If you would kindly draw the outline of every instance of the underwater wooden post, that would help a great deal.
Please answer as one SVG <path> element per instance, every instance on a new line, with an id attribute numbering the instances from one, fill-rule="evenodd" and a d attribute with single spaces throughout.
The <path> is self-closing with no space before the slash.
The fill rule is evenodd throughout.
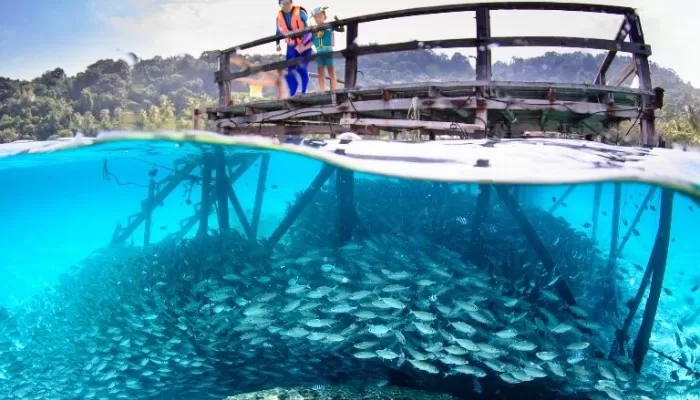
<path id="1" fill-rule="evenodd" d="M 254 240 L 255 236 L 249 223 L 239 200 L 235 191 L 234 184 L 248 169 L 255 161 L 257 159 L 257 155 L 252 155 L 238 155 L 241 160 L 236 169 L 231 172 L 229 176 L 229 183 L 227 186 L 227 194 L 239 221 L 246 235 L 250 240 Z"/>
<path id="2" fill-rule="evenodd" d="M 493 185 L 493 187 L 508 210 L 516 221 L 545 268 L 549 272 L 554 272 L 556 266 L 552 257 L 536 231 L 518 204 L 508 190 L 508 186 L 504 185 Z M 563 276 L 555 283 L 557 291 L 567 305 L 575 305 L 576 301 L 573 293 L 567 283 Z"/>
<path id="3" fill-rule="evenodd" d="M 594 203 L 593 205 L 591 234 L 592 240 L 595 246 L 597 235 L 598 219 L 600 211 L 600 207 L 602 194 L 602 190 L 603 188 L 601 183 L 596 183 L 594 187 Z"/>
<path id="4" fill-rule="evenodd" d="M 274 247 L 288 230 L 304 209 L 329 178 L 336 168 L 328 164 L 324 164 L 324 165 L 312 182 L 306 190 L 299 198 L 296 203 L 292 206 L 279 225 L 267 240 L 267 248 L 270 249 Z"/>
<path id="5" fill-rule="evenodd" d="M 607 269 L 608 275 L 611 279 L 612 288 L 613 292 L 611 297 L 616 315 L 619 315 L 618 300 L 618 293 L 615 275 L 616 264 L 618 256 L 617 252 L 619 231 L 620 212 L 621 194 L 621 183 L 615 181 L 614 186 L 613 210 L 612 221 L 611 237 L 609 255 L 607 265 Z"/>
<path id="6" fill-rule="evenodd" d="M 169 178 L 166 178 L 167 182 L 164 188 L 157 192 L 154 196 L 153 200 L 149 206 L 149 210 L 151 210 L 164 201 L 167 197 L 184 179 L 189 177 L 190 172 L 195 169 L 197 164 L 194 162 L 187 164 L 175 174 Z M 130 236 L 134 231 L 146 218 L 147 214 L 142 211 L 133 218 L 125 228 L 121 229 L 119 233 L 114 235 L 112 239 L 112 244 L 120 243 Z"/>
<path id="7" fill-rule="evenodd" d="M 266 188 L 266 180 L 269 168 L 270 154 L 265 153 L 260 156 L 260 166 L 256 190 L 251 227 L 253 238 L 257 238 L 261 212 L 264 195 Z"/>
<path id="8" fill-rule="evenodd" d="M 254 240 L 256 238 L 253 234 L 252 229 L 245 215 L 244 211 L 238 198 L 232 183 L 227 186 L 227 195 L 240 222 L 246 235 L 250 240 Z"/>
<path id="9" fill-rule="evenodd" d="M 651 199 L 655 195 L 657 188 L 655 187 L 651 187 L 647 194 L 640 205 L 634 218 L 631 223 L 627 232 L 623 238 L 617 250 L 617 254 L 621 254 L 626 244 L 630 238 L 640 220 L 642 215 L 647 207 Z"/>
<path id="10" fill-rule="evenodd" d="M 196 225 L 200 218 L 201 202 L 194 206 L 194 212 L 192 216 L 188 217 L 184 223 L 181 221 L 180 225 L 180 229 L 176 232 L 170 235 L 171 238 L 180 239 Z M 210 190 L 209 195 L 210 199 L 213 194 Z"/>
<path id="11" fill-rule="evenodd" d="M 152 215 L 153 209 L 152 205 L 155 192 L 156 183 L 155 179 L 151 176 L 149 183 L 148 192 L 148 196 L 144 203 L 143 212 L 147 213 L 144 222 L 144 246 L 150 245 L 150 240 L 152 219 Z"/>
<path id="12" fill-rule="evenodd" d="M 473 221 L 470 256 L 472 262 L 477 265 L 482 265 L 484 260 L 483 244 L 484 240 L 483 236 L 486 222 L 489 218 L 491 186 L 487 184 L 479 184 L 477 187 L 478 192 L 476 202 L 476 207 Z"/>
<path id="13" fill-rule="evenodd" d="M 352 238 L 354 225 L 356 220 L 354 205 L 354 171 L 342 168 L 336 168 L 336 182 L 335 186 L 338 204 L 338 245 L 341 246 L 349 242 Z M 350 139 L 343 139 L 338 142 L 342 145 L 347 145 L 353 141 Z M 345 155 L 345 149 L 338 149 L 334 152 L 337 154 Z"/>
<path id="14" fill-rule="evenodd" d="M 211 186 L 213 163 L 210 155 L 204 155 L 202 161 L 203 161 L 202 172 L 202 180 L 200 218 L 197 236 L 202 236 L 206 235 L 208 231 L 208 220 L 211 212 L 212 204 L 209 194 L 211 189 Z"/>
<path id="15" fill-rule="evenodd" d="M 674 193 L 671 189 L 662 189 L 660 210 L 659 225 L 656 237 L 649 261 L 649 267 L 653 269 L 652 273 L 650 291 L 646 304 L 640 328 L 635 343 L 632 357 L 635 370 L 638 374 L 640 372 L 647 352 L 662 289 L 668 254 L 672 221 Z"/>
<path id="16" fill-rule="evenodd" d="M 575 188 L 577 186 L 573 185 L 570 185 L 566 190 L 556 201 L 553 205 L 549 208 L 548 213 L 553 213 L 566 199 L 572 192 Z"/>
<path id="17" fill-rule="evenodd" d="M 626 347 L 626 343 L 628 339 L 628 332 L 643 298 L 649 283 L 653 270 L 653 266 L 650 262 L 646 268 L 635 297 L 628 304 L 629 312 L 622 326 L 615 334 L 615 338 L 611 347 L 610 356 L 611 357 L 618 354 L 623 356 Z"/>
<path id="18" fill-rule="evenodd" d="M 345 169 L 339 168 L 336 171 L 336 189 L 338 205 L 338 227 L 339 229 L 338 244 L 343 245 L 347 243 L 351 240 L 353 232 L 355 218 L 354 203 L 354 171 Z"/>
<path id="19" fill-rule="evenodd" d="M 216 146 L 214 154 L 214 159 L 216 175 L 216 192 L 218 208 L 217 209 L 217 217 L 220 234 L 227 232 L 230 228 L 228 205 L 228 193 L 229 179 L 226 172 L 226 161 L 223 149 L 219 146 Z"/>
<path id="20" fill-rule="evenodd" d="M 235 170 L 231 172 L 229 177 L 231 184 L 234 184 L 255 162 L 257 158 L 257 155 L 249 156 L 250 155 L 245 155 L 240 162 Z M 237 155 L 240 157 L 243 155 Z"/>

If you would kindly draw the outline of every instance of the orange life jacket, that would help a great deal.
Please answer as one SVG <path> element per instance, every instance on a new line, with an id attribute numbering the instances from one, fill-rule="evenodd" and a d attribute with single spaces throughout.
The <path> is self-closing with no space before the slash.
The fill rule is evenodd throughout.
<path id="1" fill-rule="evenodd" d="M 282 10 L 279 11 L 277 19 L 277 23 L 279 30 L 282 34 L 286 34 L 292 31 L 300 30 L 306 28 L 306 26 L 301 18 L 301 11 L 307 12 L 302 6 L 293 6 L 291 13 L 291 27 L 287 25 L 284 13 Z M 298 44 L 302 42 L 302 37 L 297 37 L 293 38 L 285 38 L 287 44 Z"/>

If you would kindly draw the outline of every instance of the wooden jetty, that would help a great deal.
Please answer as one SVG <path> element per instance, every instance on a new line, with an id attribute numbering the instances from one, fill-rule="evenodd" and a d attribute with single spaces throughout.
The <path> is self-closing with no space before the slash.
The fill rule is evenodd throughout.
<path id="1" fill-rule="evenodd" d="M 347 33 L 345 48 L 334 52 L 333 56 L 345 59 L 344 88 L 333 92 L 307 94 L 285 99 L 255 101 L 242 104 L 233 104 L 229 83 L 236 79 L 246 79 L 255 74 L 277 72 L 296 64 L 315 60 L 318 55 L 254 66 L 250 65 L 238 72 L 231 71 L 231 61 L 239 52 L 274 42 L 280 38 L 271 36 L 219 51 L 219 68 L 215 78 L 219 88 L 219 102 L 217 107 L 207 109 L 205 113 L 212 129 L 225 134 L 288 135 L 321 134 L 333 135 L 349 131 L 363 135 L 377 135 L 381 131 L 398 133 L 407 130 L 419 130 L 430 139 L 445 135 L 475 138 L 528 136 L 528 132 L 547 132 L 574 133 L 589 137 L 623 121 L 630 120 L 640 123 L 643 147 L 652 147 L 655 137 L 654 126 L 655 112 L 663 104 L 663 89 L 652 89 L 648 58 L 652 50 L 645 42 L 639 17 L 633 8 L 590 4 L 535 2 L 506 2 L 502 3 L 472 3 L 418 8 L 386 12 L 339 20 L 293 33 L 288 36 L 297 36 L 323 28 L 344 28 Z M 357 84 L 358 57 L 391 52 L 440 48 L 476 48 L 476 81 L 428 82 L 413 84 L 389 84 L 376 87 L 362 87 Z M 575 84 L 532 82 L 504 82 L 492 80 L 491 50 L 492 46 L 505 47 L 531 47 L 536 46 L 599 49 L 608 51 L 594 81 L 590 84 Z M 599 13 L 621 15 L 621 25 L 615 37 L 610 40 L 576 37 L 492 37 L 490 12 L 502 10 L 536 10 Z M 360 45 L 356 43 L 360 24 L 406 17 L 472 11 L 476 17 L 476 31 L 474 37 L 384 44 Z M 632 54 L 632 61 L 614 82 L 607 79 L 608 70 L 617 53 Z M 639 80 L 639 89 L 619 87 L 633 73 Z"/>
<path id="2" fill-rule="evenodd" d="M 246 65 L 242 71 L 233 72 L 230 67 L 238 52 L 274 42 L 282 37 L 271 36 L 219 51 L 219 69 L 214 76 L 220 90 L 218 107 L 195 111 L 194 122 L 196 128 L 205 116 L 211 129 L 226 134 L 246 134 L 272 136 L 334 135 L 349 131 L 362 135 L 417 130 L 431 140 L 442 134 L 471 138 L 496 137 L 521 137 L 532 131 L 577 132 L 584 136 L 627 120 L 639 122 L 643 147 L 652 147 L 657 139 L 654 129 L 655 111 L 663 106 L 663 89 L 652 88 L 648 58 L 652 51 L 645 42 L 639 17 L 633 8 L 590 4 L 535 2 L 505 2 L 460 4 L 399 10 L 345 19 L 291 33 L 296 36 L 319 29 L 344 27 L 347 34 L 346 47 L 333 53 L 345 59 L 344 88 L 333 92 L 307 94 L 286 99 L 264 100 L 234 105 L 230 88 L 231 81 L 262 73 L 280 71 L 296 63 L 314 61 L 318 56 L 261 65 Z M 334 175 L 338 201 L 338 244 L 348 243 L 357 229 L 357 218 L 354 207 L 354 172 L 329 165 L 324 166 L 313 181 L 292 206 L 269 238 L 259 238 L 257 232 L 265 192 L 270 154 L 251 152 L 229 154 L 217 147 L 204 150 L 201 156 L 185 160 L 176 166 L 176 172 L 160 182 L 153 180 L 140 211 L 129 218 L 126 226 L 117 225 L 112 243 L 123 243 L 143 222 L 145 226 L 144 243 L 150 242 L 150 214 L 183 180 L 201 185 L 201 202 L 193 206 L 194 214 L 182 221 L 180 230 L 175 236 L 182 236 L 199 224 L 198 235 L 208 235 L 208 216 L 216 211 L 219 233 L 230 229 L 229 202 L 250 242 L 268 250 L 275 246 L 324 184 Z M 362 87 L 357 84 L 358 56 L 431 48 L 457 48 L 472 47 L 477 49 L 475 81 L 390 84 L 377 87 Z M 525 82 L 501 82 L 492 80 L 491 46 L 528 46 L 567 47 L 608 50 L 593 84 Z M 615 14 L 621 17 L 621 26 L 612 40 L 571 37 L 491 37 L 490 12 L 502 10 L 541 10 Z M 659 228 L 645 277 L 612 346 L 611 355 L 626 354 L 629 328 L 647 288 L 651 288 L 631 357 L 637 371 L 641 371 L 657 309 L 667 259 L 674 193 L 669 189 L 662 189 Z M 477 16 L 475 37 L 362 46 L 356 43 L 359 26 L 364 23 L 414 16 L 472 11 Z M 480 184 L 471 242 L 478 250 L 489 215 L 489 209 L 494 196 L 504 204 L 546 268 L 555 268 L 551 255 L 521 208 L 516 191 L 504 185 Z M 612 233 L 608 266 L 612 278 L 618 258 L 645 207 L 641 208 L 622 240 L 618 241 L 620 230 L 620 183 L 614 188 Z M 248 221 L 233 186 L 237 179 L 257 161 L 260 165 L 252 218 Z M 615 82 L 607 80 L 608 69 L 618 52 L 632 54 L 632 62 Z M 592 235 L 596 235 L 602 188 L 599 183 L 593 200 Z M 574 296 L 563 277 L 555 288 L 570 306 L 577 303 Z M 639 89 L 619 87 L 633 73 L 639 78 Z M 553 212 L 573 190 L 571 185 L 548 211 Z M 655 194 L 655 188 L 647 196 L 645 203 Z"/>

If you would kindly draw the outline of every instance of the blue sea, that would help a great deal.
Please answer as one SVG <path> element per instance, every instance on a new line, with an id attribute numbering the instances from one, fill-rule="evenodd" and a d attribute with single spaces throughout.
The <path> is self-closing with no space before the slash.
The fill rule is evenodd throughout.
<path id="1" fill-rule="evenodd" d="M 641 183 L 610 182 L 557 185 L 510 185 L 500 190 L 474 183 L 444 183 L 343 172 L 353 183 L 353 198 L 337 198 L 340 184 L 334 171 L 272 246 L 267 240 L 326 165 L 322 161 L 282 151 L 162 140 L 122 140 L 45 153 L 0 157 L 0 397 L 4 399 L 193 399 L 218 398 L 289 385 L 317 394 L 335 386 L 389 388 L 407 385 L 417 391 L 448 393 L 456 398 L 485 398 L 512 388 L 555 387 L 549 398 L 694 398 L 697 387 L 689 368 L 700 371 L 700 240 L 700 204 L 682 193 Z M 621 327 L 649 263 L 659 227 L 664 190 L 672 194 L 671 226 L 664 280 L 642 375 L 635 374 L 630 358 L 647 300 L 642 300 L 629 331 L 625 354 L 608 358 L 616 330 Z M 214 166 L 218 155 L 225 157 L 227 179 L 240 168 L 242 175 L 223 193 L 231 230 L 220 230 L 215 171 L 211 183 L 211 209 L 207 229 L 199 230 L 205 153 Z M 506 194 L 554 262 L 550 270 L 501 195 Z M 256 236 L 250 239 L 229 196 L 234 193 L 249 226 L 253 224 L 257 187 L 264 184 Z M 172 182 L 178 186 L 148 213 L 151 181 L 155 194 Z M 343 211 L 348 204 L 354 228 L 343 240 Z M 141 222 L 131 231 L 123 231 L 142 213 L 150 215 L 150 230 Z M 561 290 L 565 281 L 578 305 L 566 303 Z M 616 186 L 620 195 L 618 228 L 614 224 Z M 609 264 L 611 241 L 617 243 L 617 259 Z M 259 173 L 266 158 L 270 165 L 263 180 Z M 460 340 L 471 340 L 478 350 L 470 349 Z M 195 165 L 190 172 L 180 170 L 187 162 Z"/>

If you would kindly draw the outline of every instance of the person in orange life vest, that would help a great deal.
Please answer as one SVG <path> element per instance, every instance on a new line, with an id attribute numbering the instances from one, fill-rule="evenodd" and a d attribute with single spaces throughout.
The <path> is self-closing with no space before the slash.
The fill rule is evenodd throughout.
<path id="1" fill-rule="evenodd" d="M 277 35 L 284 34 L 297 30 L 308 28 L 308 13 L 303 7 L 292 4 L 292 0 L 278 0 L 281 9 L 278 14 L 277 19 Z M 294 66 L 290 66 L 285 77 L 289 90 L 289 95 L 293 97 L 296 93 L 299 85 L 296 75 L 299 75 L 301 83 L 301 93 L 305 94 L 307 90 L 309 81 L 308 62 L 303 62 Z M 313 53 L 312 47 L 312 33 L 307 33 L 303 37 L 287 38 L 285 40 L 287 45 L 286 54 L 286 60 L 309 56 Z M 278 40 L 277 41 L 277 51 L 282 51 Z"/>

